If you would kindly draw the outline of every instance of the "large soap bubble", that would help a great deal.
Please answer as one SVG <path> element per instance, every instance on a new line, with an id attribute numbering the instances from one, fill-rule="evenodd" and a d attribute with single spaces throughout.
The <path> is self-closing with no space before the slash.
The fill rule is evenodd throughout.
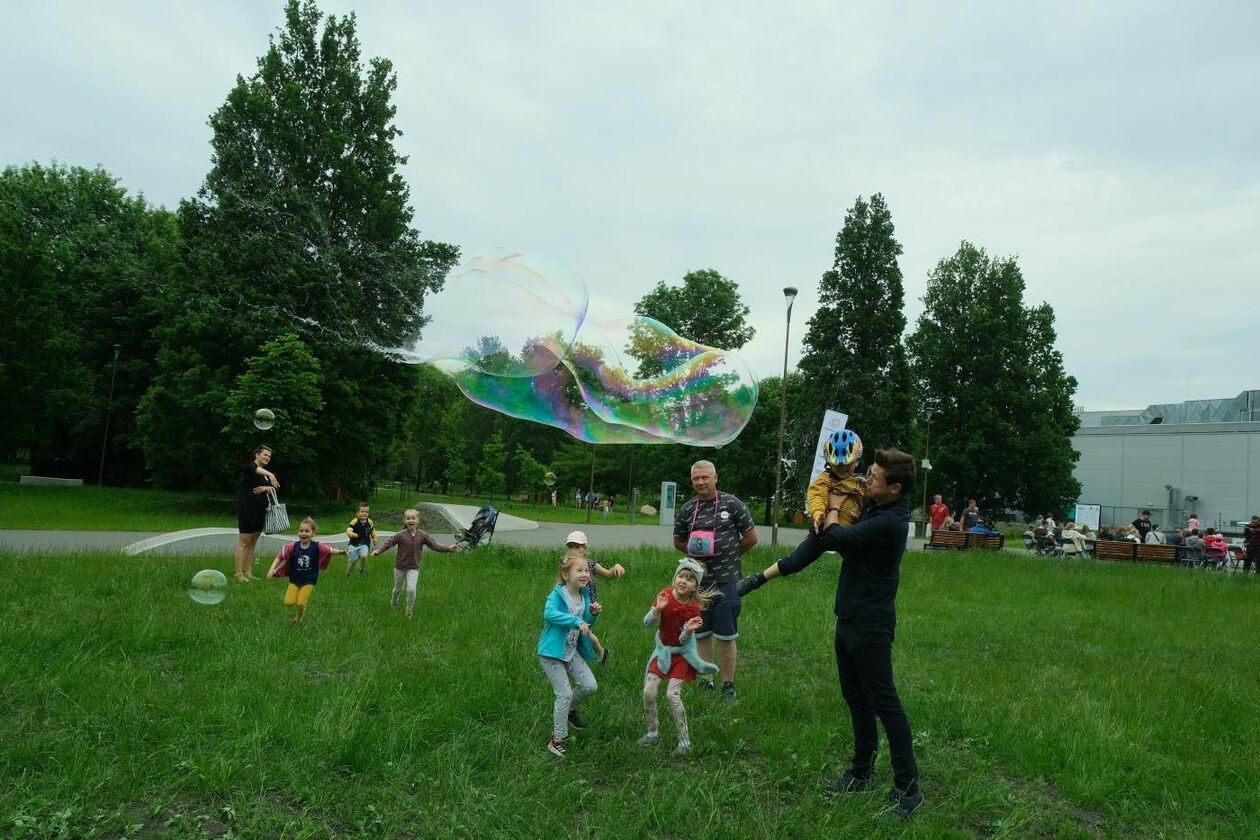
<path id="1" fill-rule="evenodd" d="M 269 430 L 274 426 L 275 420 L 274 412 L 266 408 L 260 408 L 255 413 L 253 423 L 260 430 Z"/>
<path id="2" fill-rule="evenodd" d="M 688 341 L 653 319 L 594 320 L 586 317 L 586 289 L 566 272 L 555 282 L 543 268 L 551 263 L 515 254 L 503 259 L 474 261 L 472 269 L 457 273 L 444 309 L 460 313 L 435 336 L 428 333 L 422 345 L 402 355 L 416 361 L 430 361 L 449 375 L 469 399 L 501 413 L 561 428 L 574 437 L 592 443 L 682 443 L 704 446 L 722 445 L 734 439 L 748 421 L 756 402 L 757 386 L 750 369 L 737 354 Z M 485 312 L 501 312 L 501 295 L 508 295 L 513 307 L 491 322 L 482 317 Z M 440 318 L 435 307 L 433 329 Z"/>
<path id="3" fill-rule="evenodd" d="M 205 569 L 196 573 L 189 582 L 187 591 L 190 597 L 197 603 L 211 605 L 221 603 L 227 596 L 227 578 L 222 572 L 212 569 Z"/>

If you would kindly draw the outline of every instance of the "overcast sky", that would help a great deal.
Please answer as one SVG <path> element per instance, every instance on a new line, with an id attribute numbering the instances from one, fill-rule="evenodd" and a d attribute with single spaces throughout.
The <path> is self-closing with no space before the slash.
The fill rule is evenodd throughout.
<path id="1" fill-rule="evenodd" d="M 417 224 L 426 237 L 457 243 L 468 257 L 502 247 L 558 255 L 587 277 L 596 313 L 619 317 L 655 283 L 711 266 L 739 283 L 759 334 L 743 351 L 758 376 L 780 373 L 784 335 L 782 286 L 801 288 L 792 323 L 792 363 L 846 211 L 857 195 L 885 194 L 902 245 L 908 316 L 913 329 L 930 269 L 967 238 L 995 255 L 1017 255 L 1027 283 L 1027 302 L 1051 302 L 1067 368 L 1080 382 L 1076 402 L 1092 410 L 1233 395 L 1260 386 L 1260 48 L 1260 5 L 1253 3 L 762 3 L 325 2 L 328 13 L 356 12 L 365 56 L 387 56 L 398 72 L 398 122 Z M 198 188 L 209 166 L 209 118 L 240 74 L 250 75 L 284 14 L 282 1 L 41 3 L 1 0 L 0 165 L 39 161 L 105 167 L 127 188 L 169 208 Z"/>

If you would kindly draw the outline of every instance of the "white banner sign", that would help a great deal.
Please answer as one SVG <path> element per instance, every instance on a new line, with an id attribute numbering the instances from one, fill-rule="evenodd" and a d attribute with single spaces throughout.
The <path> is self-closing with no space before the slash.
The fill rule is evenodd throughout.
<path id="1" fill-rule="evenodd" d="M 1101 505 L 1097 505 L 1077 503 L 1075 507 L 1075 521 L 1077 526 L 1087 525 L 1096 533 L 1100 526 Z"/>
<path id="2" fill-rule="evenodd" d="M 675 525 L 677 491 L 677 483 L 665 481 L 661 485 L 659 519 L 660 524 L 671 526 Z"/>
<path id="3" fill-rule="evenodd" d="M 814 461 L 808 480 L 810 481 L 823 471 L 825 463 L 823 453 L 824 444 L 833 432 L 844 429 L 847 423 L 848 415 L 828 408 L 824 414 L 822 425 L 817 443 Z"/>

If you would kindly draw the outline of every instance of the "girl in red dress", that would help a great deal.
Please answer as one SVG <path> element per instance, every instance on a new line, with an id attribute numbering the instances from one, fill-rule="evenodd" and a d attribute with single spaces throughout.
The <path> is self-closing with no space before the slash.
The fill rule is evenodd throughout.
<path id="1" fill-rule="evenodd" d="M 701 613 L 713 596 L 712 592 L 701 592 L 699 588 L 704 572 L 699 563 L 689 558 L 682 558 L 678 564 L 672 586 L 661 590 L 644 619 L 644 626 L 650 628 L 659 623 L 656 648 L 649 662 L 644 685 L 643 695 L 648 731 L 638 742 L 640 746 L 648 747 L 658 744 L 660 739 L 656 700 L 662 681 L 668 681 L 666 696 L 678 730 L 678 745 L 673 754 L 684 755 L 691 751 L 686 715 L 681 694 L 682 685 L 695 679 L 697 668 L 707 674 L 717 670 L 716 666 L 701 659 L 696 651 L 694 634 L 702 625 Z"/>

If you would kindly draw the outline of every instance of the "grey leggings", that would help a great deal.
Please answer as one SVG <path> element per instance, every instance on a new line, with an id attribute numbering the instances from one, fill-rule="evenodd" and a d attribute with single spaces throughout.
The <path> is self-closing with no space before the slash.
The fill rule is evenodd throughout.
<path id="1" fill-rule="evenodd" d="M 570 661 L 566 662 L 555 658 L 542 656 L 539 657 L 543 672 L 550 681 L 555 693 L 555 699 L 553 707 L 553 736 L 560 741 L 568 736 L 568 716 L 571 710 L 576 709 L 582 700 L 597 690 L 597 683 L 588 665 L 579 655 L 575 654 Z M 570 687 L 570 676 L 574 686 Z"/>
<path id="2" fill-rule="evenodd" d="M 684 681 L 679 679 L 669 679 L 666 691 L 666 698 L 677 726 L 679 743 L 689 743 L 689 734 L 686 714 L 681 695 L 681 691 Z M 661 677 L 649 672 L 645 679 L 643 697 L 648 731 L 655 734 L 658 730 L 657 695 L 662 681 Z"/>
<path id="3" fill-rule="evenodd" d="M 397 606 L 400 595 L 405 585 L 407 593 L 407 610 L 412 611 L 416 598 L 418 575 L 418 569 L 400 569 L 394 568 L 394 586 L 391 598 L 391 605 Z"/>

